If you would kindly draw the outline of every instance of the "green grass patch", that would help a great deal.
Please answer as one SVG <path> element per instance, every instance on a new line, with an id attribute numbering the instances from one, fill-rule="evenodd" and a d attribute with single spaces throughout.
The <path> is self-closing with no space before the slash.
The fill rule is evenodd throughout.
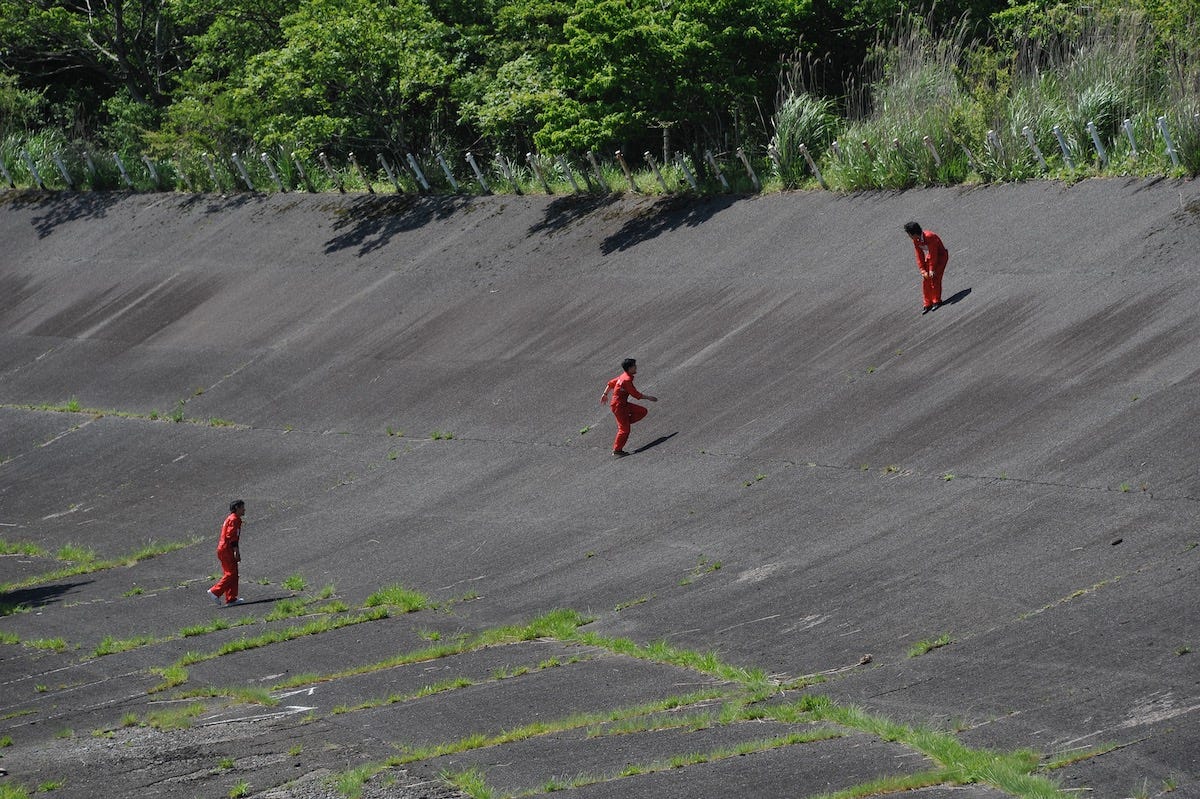
<path id="1" fill-rule="evenodd" d="M 152 543 L 130 554 L 107 559 L 96 560 L 88 550 L 72 547 L 64 547 L 59 553 L 59 559 L 71 560 L 74 565 L 13 582 L 0 585 L 0 593 L 10 592 L 85 574 L 88 574 L 115 568 L 132 566 L 140 562 L 199 543 L 203 540 L 198 538 L 185 542 Z M 75 556 L 74 558 L 62 558 L 63 554 Z M 78 560 L 85 555 L 90 555 L 86 559 Z"/>
<path id="2" fill-rule="evenodd" d="M 160 730 L 172 730 L 190 728 L 192 720 L 203 713 L 205 709 L 204 705 L 200 703 L 193 703 L 185 707 L 156 711 L 147 715 L 145 725 Z"/>
<path id="3" fill-rule="evenodd" d="M 32 648 L 59 652 L 67 651 L 68 646 L 65 640 L 60 637 L 45 639 L 38 639 L 27 641 L 26 645 Z"/>
<path id="4" fill-rule="evenodd" d="M 366 607 L 379 607 L 384 606 L 397 608 L 406 613 L 426 609 L 430 605 L 428 597 L 419 592 L 404 588 L 398 584 L 383 588 L 370 595 L 364 603 Z"/>
<path id="5" fill-rule="evenodd" d="M 43 550 L 36 544 L 24 542 L 10 542 L 0 539 L 0 555 L 20 555 L 30 557 L 39 557 L 45 554 Z"/>
<path id="6" fill-rule="evenodd" d="M 920 656 L 934 650 L 948 645 L 954 642 L 953 638 L 949 633 L 945 633 L 933 639 L 924 639 L 913 644 L 908 651 L 908 657 L 912 658 Z"/>
<path id="7" fill-rule="evenodd" d="M 153 636 L 140 636 L 128 639 L 115 639 L 111 636 L 106 636 L 93 651 L 93 656 L 100 657 L 127 651 L 143 646 L 151 644 L 157 641 Z"/>

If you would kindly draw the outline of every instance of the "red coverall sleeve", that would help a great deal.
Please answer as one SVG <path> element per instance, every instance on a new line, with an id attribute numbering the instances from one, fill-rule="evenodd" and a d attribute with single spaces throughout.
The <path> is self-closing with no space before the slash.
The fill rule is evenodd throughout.
<path id="1" fill-rule="evenodd" d="M 624 387 L 628 395 L 636 399 L 642 399 L 644 395 L 638 391 L 631 380 L 626 383 Z"/>
<path id="2" fill-rule="evenodd" d="M 914 250 L 916 262 L 919 270 L 923 272 L 929 271 L 930 266 L 926 264 L 924 254 L 920 245 L 914 242 Z"/>
<path id="3" fill-rule="evenodd" d="M 234 514 L 230 514 L 226 519 L 222 527 L 221 537 L 219 543 L 220 548 L 227 548 L 235 546 L 239 543 L 239 534 L 240 532 L 237 518 Z"/>
<path id="4" fill-rule="evenodd" d="M 936 264 L 940 268 L 944 268 L 948 262 L 949 254 L 939 236 L 933 235 L 933 240 L 934 246 L 931 247 L 931 254 Z"/>

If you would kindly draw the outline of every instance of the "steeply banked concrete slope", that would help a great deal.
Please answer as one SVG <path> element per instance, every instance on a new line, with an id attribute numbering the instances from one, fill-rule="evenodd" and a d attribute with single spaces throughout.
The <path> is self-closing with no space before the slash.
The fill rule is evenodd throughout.
<path id="1" fill-rule="evenodd" d="M 0 198 L 0 591 L 0 727 L 3 779 L 30 787 L 59 781 L 58 796 L 337 796 L 354 768 L 367 796 L 451 796 L 479 781 L 497 797 L 566 787 L 576 797 L 804 796 L 913 787 L 921 797 L 1042 796 L 1051 784 L 1104 796 L 1200 795 L 1196 420 L 1200 414 L 1200 187 L 1191 182 L 1096 181 L 849 195 L 810 193 L 751 198 L 214 196 L 3 194 Z M 609 455 L 614 423 L 599 394 L 626 355 L 639 358 L 638 387 L 658 397 L 619 461 Z M 203 594 L 217 570 L 213 547 L 226 504 L 246 499 L 241 608 L 213 608 Z M 940 232 L 951 253 L 943 308 L 922 317 L 917 269 L 902 224 L 912 218 Z M 383 589 L 399 585 L 429 600 L 414 613 Z"/>

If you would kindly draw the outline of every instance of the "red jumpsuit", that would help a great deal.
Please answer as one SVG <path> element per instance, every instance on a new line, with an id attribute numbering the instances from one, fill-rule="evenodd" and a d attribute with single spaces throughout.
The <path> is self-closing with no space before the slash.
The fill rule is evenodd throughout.
<path id="1" fill-rule="evenodd" d="M 608 391 L 612 392 L 610 407 L 617 422 L 617 432 L 613 446 L 613 452 L 622 451 L 630 434 L 631 426 L 645 417 L 649 411 L 646 407 L 628 402 L 628 397 L 642 399 L 643 395 L 634 387 L 633 376 L 623 371 L 619 376 L 608 381 Z"/>
<path id="2" fill-rule="evenodd" d="M 949 255 L 939 236 L 931 231 L 925 229 L 922 242 L 914 241 L 915 254 L 918 267 L 922 274 L 923 305 L 927 309 L 942 302 L 942 279 Z"/>
<path id="3" fill-rule="evenodd" d="M 242 519 L 235 513 L 230 513 L 224 521 L 217 550 L 217 555 L 223 570 L 223 576 L 210 590 L 212 594 L 219 596 L 224 594 L 226 601 L 230 602 L 238 597 L 238 548 Z"/>

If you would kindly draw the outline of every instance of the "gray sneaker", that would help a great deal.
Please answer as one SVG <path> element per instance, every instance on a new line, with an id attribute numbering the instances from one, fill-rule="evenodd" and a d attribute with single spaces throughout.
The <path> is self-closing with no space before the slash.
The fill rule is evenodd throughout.
<path id="1" fill-rule="evenodd" d="M 221 597 L 219 595 L 212 592 L 209 588 L 206 592 L 213 602 L 217 605 L 221 605 L 222 603 Z"/>
<path id="2" fill-rule="evenodd" d="M 227 606 L 238 605 L 242 604 L 246 601 L 242 598 L 238 597 L 232 600 L 231 600 L 226 603 Z"/>

